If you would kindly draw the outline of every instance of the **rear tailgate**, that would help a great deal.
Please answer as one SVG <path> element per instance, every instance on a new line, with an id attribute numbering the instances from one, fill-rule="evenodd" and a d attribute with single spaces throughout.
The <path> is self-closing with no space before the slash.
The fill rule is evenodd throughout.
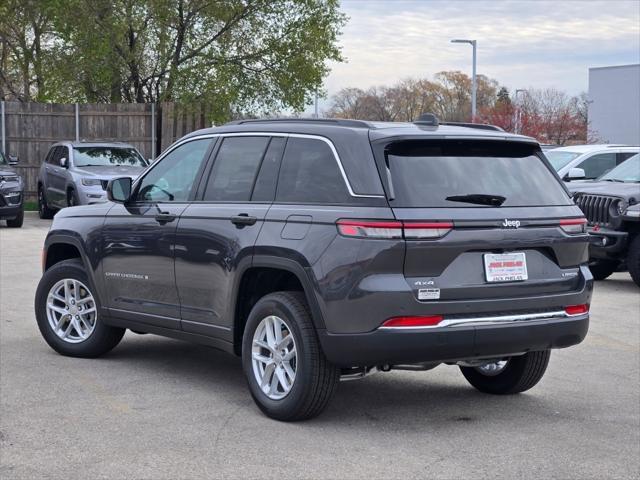
<path id="1" fill-rule="evenodd" d="M 584 231 L 583 216 L 546 162 L 539 157 L 537 145 L 502 141 L 428 140 L 407 140 L 386 144 L 382 167 L 386 173 L 389 202 L 397 219 L 403 221 L 406 241 L 404 275 L 420 301 L 513 298 L 567 292 L 580 289 L 585 282 L 578 267 L 588 260 L 588 238 Z"/>

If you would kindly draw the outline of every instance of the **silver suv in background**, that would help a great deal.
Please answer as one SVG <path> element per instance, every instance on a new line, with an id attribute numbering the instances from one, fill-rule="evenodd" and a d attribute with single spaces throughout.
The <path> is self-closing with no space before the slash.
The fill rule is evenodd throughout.
<path id="1" fill-rule="evenodd" d="M 118 177 L 128 177 L 135 179 L 149 164 L 133 146 L 123 143 L 59 142 L 51 147 L 40 169 L 38 180 L 38 201 L 40 218 L 51 218 L 56 210 L 69 206 L 101 203 L 106 201 L 106 187 L 109 180 Z"/>
<path id="2" fill-rule="evenodd" d="M 557 148 L 550 150 L 545 150 L 544 154 L 558 174 L 566 182 L 580 180 L 593 180 L 603 175 L 640 151 L 640 147 L 632 146 L 605 144 L 597 145 L 577 145 Z"/>

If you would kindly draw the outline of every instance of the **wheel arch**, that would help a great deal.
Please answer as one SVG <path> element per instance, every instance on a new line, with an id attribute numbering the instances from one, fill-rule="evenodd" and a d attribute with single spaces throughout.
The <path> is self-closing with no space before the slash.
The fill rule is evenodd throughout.
<path id="1" fill-rule="evenodd" d="M 278 291 L 289 290 L 300 291 L 304 294 L 309 306 L 313 323 L 316 329 L 325 329 L 324 318 L 311 280 L 304 267 L 294 260 L 281 257 L 259 255 L 254 257 L 252 263 L 239 273 L 234 291 L 234 301 L 233 310 L 234 314 L 233 329 L 233 336 L 234 352 L 240 356 L 244 330 L 249 313 L 255 303 L 265 295 Z"/>

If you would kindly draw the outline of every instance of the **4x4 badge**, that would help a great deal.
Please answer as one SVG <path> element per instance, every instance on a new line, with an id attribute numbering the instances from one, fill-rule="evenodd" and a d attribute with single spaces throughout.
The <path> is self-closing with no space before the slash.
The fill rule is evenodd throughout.
<path id="1" fill-rule="evenodd" d="M 519 220 L 512 220 L 504 219 L 504 221 L 501 225 L 505 228 L 519 228 L 521 224 Z"/>

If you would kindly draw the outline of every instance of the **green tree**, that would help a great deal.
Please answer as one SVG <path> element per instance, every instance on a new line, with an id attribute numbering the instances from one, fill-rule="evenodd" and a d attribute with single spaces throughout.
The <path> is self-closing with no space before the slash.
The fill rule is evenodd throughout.
<path id="1" fill-rule="evenodd" d="M 336 41 L 347 18 L 339 11 L 338 0 L 42 0 L 51 6 L 47 18 L 47 29 L 52 37 L 46 41 L 46 54 L 53 58 L 49 69 L 43 73 L 47 87 L 47 98 L 55 101 L 130 102 L 178 101 L 182 103 L 206 100 L 216 107 L 213 121 L 223 121 L 237 112 L 257 114 L 284 109 L 302 110 L 322 84 L 322 80 L 328 73 L 328 62 L 343 60 Z M 4 9 L 7 24 L 13 23 L 21 8 Z M 26 37 L 32 35 L 34 29 L 30 27 Z M 35 85 L 31 91 L 40 92 Z M 4 0 L 18 4 L 18 0 Z"/>
<path id="2" fill-rule="evenodd" d="M 504 86 L 499 89 L 499 90 L 497 94 L 497 103 L 501 105 L 511 105 L 511 102 L 509 90 L 505 87 Z"/>

